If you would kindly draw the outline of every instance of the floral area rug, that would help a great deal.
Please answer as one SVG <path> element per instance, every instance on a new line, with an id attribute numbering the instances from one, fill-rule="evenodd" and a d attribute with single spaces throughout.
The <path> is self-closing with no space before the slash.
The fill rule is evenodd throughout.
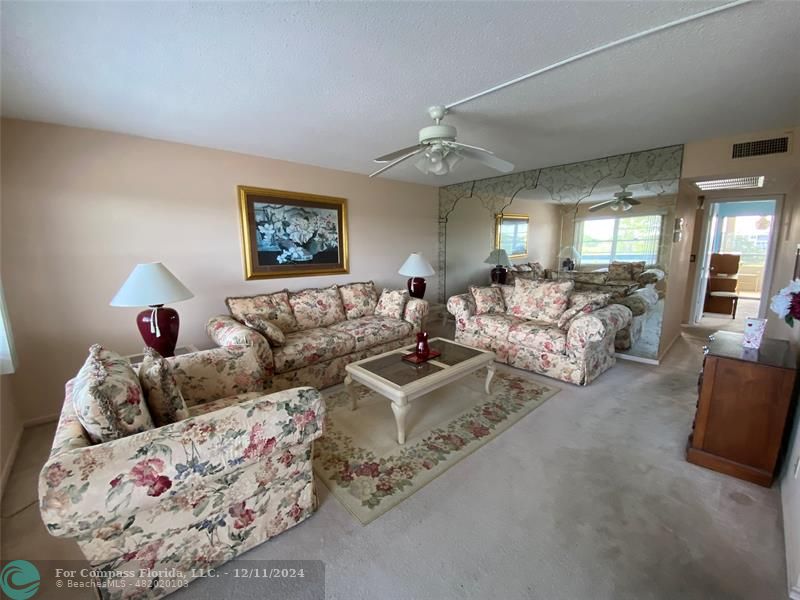
<path id="1" fill-rule="evenodd" d="M 326 434 L 315 442 L 314 470 L 336 498 L 363 524 L 367 524 L 404 500 L 465 457 L 491 440 L 558 392 L 558 388 L 499 372 L 495 374 L 488 397 L 484 391 L 485 371 L 482 370 L 413 401 L 406 420 L 406 444 L 397 445 L 396 426 L 389 400 L 362 386 L 355 385 L 359 397 L 357 410 L 351 410 L 348 393 L 340 385 L 325 393 L 327 407 Z"/>

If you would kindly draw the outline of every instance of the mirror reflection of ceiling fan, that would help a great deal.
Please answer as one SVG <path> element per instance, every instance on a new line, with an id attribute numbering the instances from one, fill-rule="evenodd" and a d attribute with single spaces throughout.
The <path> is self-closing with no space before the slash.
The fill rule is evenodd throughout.
<path id="1" fill-rule="evenodd" d="M 633 193 L 626 190 L 627 184 L 621 186 L 621 191 L 614 194 L 614 199 L 598 203 L 589 208 L 589 212 L 595 212 L 607 207 L 615 211 L 628 211 L 634 206 L 641 204 L 641 202 L 633 198 Z"/>
<path id="2" fill-rule="evenodd" d="M 476 160 L 502 173 L 510 173 L 514 168 L 513 164 L 499 158 L 492 152 L 483 148 L 462 143 L 456 141 L 457 131 L 455 127 L 440 123 L 447 111 L 445 106 L 431 106 L 428 111 L 435 124 L 422 128 L 418 133 L 419 144 L 399 150 L 374 159 L 375 163 L 389 163 L 368 176 L 373 177 L 411 158 L 419 156 L 414 164 L 422 173 L 437 175 L 446 175 L 464 158 Z"/>

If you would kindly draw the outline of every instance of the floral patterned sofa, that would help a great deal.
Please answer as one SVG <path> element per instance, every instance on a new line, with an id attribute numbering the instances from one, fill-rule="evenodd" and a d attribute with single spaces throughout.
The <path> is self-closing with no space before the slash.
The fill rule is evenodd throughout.
<path id="1" fill-rule="evenodd" d="M 266 395 L 260 390 L 266 379 L 252 348 L 236 347 L 203 351 L 167 359 L 182 394 L 187 417 L 160 427 L 139 423 L 134 431 L 111 441 L 94 444 L 82 423 L 85 416 L 78 407 L 82 373 L 66 384 L 66 396 L 49 460 L 44 464 L 39 481 L 40 511 L 51 535 L 75 539 L 92 568 L 105 571 L 126 571 L 178 569 L 185 573 L 215 567 L 308 518 L 316 507 L 312 466 L 312 442 L 322 434 L 326 405 L 314 388 L 300 388 Z M 106 580 L 100 591 L 103 598 L 156 598 L 179 588 L 182 579 L 162 577 L 150 587 L 135 587 L 132 581 Z M 147 407 L 139 406 L 135 382 L 129 390 L 118 386 L 126 412 L 121 417 L 130 426 L 142 417 L 150 418 Z M 105 382 L 125 368 L 120 356 L 106 352 Z"/>
<path id="2" fill-rule="evenodd" d="M 346 365 L 354 361 L 414 343 L 415 333 L 421 330 L 430 307 L 426 301 L 409 297 L 407 290 L 384 290 L 379 294 L 372 282 L 359 282 L 345 285 L 309 289 L 296 292 L 283 291 L 255 296 L 230 298 L 226 300 L 231 315 L 211 317 L 207 325 L 207 333 L 215 343 L 222 347 L 233 345 L 249 345 L 255 347 L 269 379 L 268 388 L 274 391 L 303 385 L 324 388 L 344 381 Z"/>
<path id="3" fill-rule="evenodd" d="M 614 343 L 617 332 L 630 324 L 632 316 L 629 308 L 616 304 L 608 304 L 609 294 L 590 292 L 573 292 L 573 281 L 555 282 L 517 279 L 514 286 L 494 286 L 487 288 L 471 288 L 469 293 L 454 296 L 448 299 L 447 309 L 456 319 L 455 340 L 474 347 L 495 351 L 497 361 L 579 385 L 586 385 L 616 363 Z"/>

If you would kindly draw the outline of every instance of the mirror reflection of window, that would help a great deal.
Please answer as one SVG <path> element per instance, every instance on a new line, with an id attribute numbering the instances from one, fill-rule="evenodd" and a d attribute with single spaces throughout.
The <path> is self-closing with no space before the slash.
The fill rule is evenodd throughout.
<path id="1" fill-rule="evenodd" d="M 529 217 L 526 215 L 511 215 L 505 214 L 496 216 L 496 237 L 495 244 L 497 248 L 505 250 L 510 258 L 526 257 L 528 254 L 528 233 Z"/>
<path id="2" fill-rule="evenodd" d="M 614 261 L 644 261 L 648 267 L 658 265 L 662 228 L 662 215 L 646 215 L 631 217 L 592 219 L 580 222 L 576 229 L 575 244 L 581 256 L 581 265 L 607 265 Z"/>

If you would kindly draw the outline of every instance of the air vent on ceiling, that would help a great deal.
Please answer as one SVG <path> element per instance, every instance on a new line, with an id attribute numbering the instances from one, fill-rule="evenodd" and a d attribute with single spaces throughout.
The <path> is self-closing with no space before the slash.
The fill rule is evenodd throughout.
<path id="1" fill-rule="evenodd" d="M 770 139 L 756 140 L 733 144 L 732 149 L 732 157 L 733 159 L 789 152 L 789 135 Z"/>

